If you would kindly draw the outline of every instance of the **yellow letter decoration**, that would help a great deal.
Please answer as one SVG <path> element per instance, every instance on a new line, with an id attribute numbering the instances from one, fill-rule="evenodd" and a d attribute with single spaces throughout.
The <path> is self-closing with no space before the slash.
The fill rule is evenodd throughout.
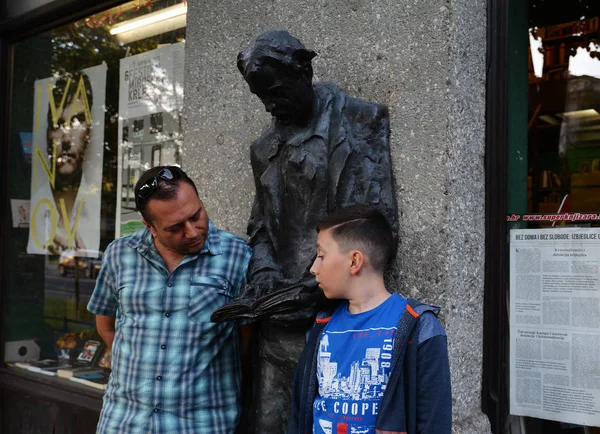
<path id="1" fill-rule="evenodd" d="M 72 100 L 72 104 L 68 114 L 67 115 L 67 119 L 71 119 L 72 114 L 82 111 L 86 112 L 85 113 L 87 125 L 91 125 L 92 119 L 86 92 L 83 76 L 80 77 L 78 85 L 77 90 Z"/>
<path id="2" fill-rule="evenodd" d="M 79 219 L 83 205 L 84 201 L 82 198 L 80 201 L 77 210 L 74 223 L 72 229 L 70 226 L 70 222 L 69 217 L 67 214 L 65 202 L 63 198 L 59 199 L 61 214 L 65 228 L 65 231 L 67 235 L 67 248 L 75 248 L 73 241 L 77 231 Z"/>
<path id="3" fill-rule="evenodd" d="M 55 140 L 53 143 L 52 164 L 52 168 L 50 169 L 46 161 L 46 158 L 36 143 L 33 144 L 35 157 L 34 160 L 33 177 L 33 181 L 34 189 L 37 188 L 37 172 L 35 163 L 38 159 L 41 163 L 47 175 L 50 184 L 53 191 L 55 187 L 56 166 L 57 152 L 57 144 Z"/>
<path id="4" fill-rule="evenodd" d="M 49 100 L 49 104 L 51 112 L 53 125 L 54 128 L 58 127 L 58 121 L 64 109 L 64 105 L 66 101 L 67 94 L 71 83 L 71 78 L 68 78 L 65 87 L 64 91 L 62 96 L 60 105 L 57 110 L 55 103 L 53 89 L 54 84 L 50 82 L 47 85 Z"/>
<path id="5" fill-rule="evenodd" d="M 31 222 L 33 230 L 31 231 L 31 235 L 35 244 L 42 249 L 46 249 L 54 239 L 56 233 L 57 225 L 57 219 L 56 210 L 52 202 L 47 198 L 45 198 L 38 201 L 35 206 L 33 212 L 31 216 Z M 37 215 L 38 209 L 43 203 L 48 205 L 51 217 L 51 232 L 49 238 L 43 245 L 38 238 L 36 229 L 38 228 L 37 221 Z"/>

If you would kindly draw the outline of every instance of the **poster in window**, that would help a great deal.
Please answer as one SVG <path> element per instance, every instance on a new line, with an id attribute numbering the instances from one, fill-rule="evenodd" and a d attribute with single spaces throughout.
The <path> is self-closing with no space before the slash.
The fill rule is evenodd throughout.
<path id="1" fill-rule="evenodd" d="M 100 208 L 102 184 L 104 125 L 104 113 L 107 65 L 103 64 L 76 72 L 35 80 L 34 103 L 30 224 L 27 252 L 33 254 L 50 254 L 57 255 L 66 250 L 77 249 L 83 257 L 98 251 L 100 240 Z"/>
<path id="2" fill-rule="evenodd" d="M 600 427 L 600 228 L 560 228 L 552 229 L 515 229 L 510 232 L 510 408 L 511 414 Z"/>
<path id="3" fill-rule="evenodd" d="M 141 173 L 150 168 L 159 165 L 174 165 L 181 166 L 181 152 L 182 138 L 180 133 L 181 115 L 183 104 L 183 85 L 184 43 L 177 43 L 133 56 L 126 57 L 120 60 L 119 126 L 119 144 L 116 237 L 125 235 L 143 227 L 140 216 L 135 206 L 134 187 Z"/>

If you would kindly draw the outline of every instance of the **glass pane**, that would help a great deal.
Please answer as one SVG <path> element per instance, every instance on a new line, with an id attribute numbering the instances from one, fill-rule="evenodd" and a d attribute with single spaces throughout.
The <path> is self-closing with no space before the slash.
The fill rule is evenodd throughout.
<path id="1" fill-rule="evenodd" d="M 594 433 L 589 412 L 582 411 L 580 404 L 596 407 L 594 400 L 582 397 L 597 396 L 599 387 L 594 374 L 600 364 L 600 347 L 594 345 L 600 341 L 600 300 L 596 294 L 600 287 L 600 249 L 591 244 L 600 234 L 597 229 L 600 225 L 600 3 L 591 1 L 565 2 L 530 0 L 528 4 L 528 28 L 513 28 L 518 40 L 529 45 L 527 53 L 527 93 L 512 94 L 513 101 L 528 102 L 527 140 L 511 144 L 512 158 L 527 166 L 527 178 L 509 172 L 509 197 L 522 197 L 527 191 L 527 207 L 507 216 L 511 229 L 510 242 L 510 389 L 511 413 L 538 417 L 524 417 L 518 425 L 520 433 Z M 522 55 L 512 61 L 524 66 L 525 59 Z M 516 80 L 525 83 L 525 70 Z"/>
<path id="2" fill-rule="evenodd" d="M 531 228 L 572 224 L 595 227 L 600 225 L 600 75 L 599 18 L 596 6 L 573 21 L 562 18 L 557 22 L 548 18 L 542 2 L 534 9 L 530 19 L 531 27 L 529 33 L 530 48 L 529 65 L 529 126 L 528 213 L 537 216 L 525 216 Z M 558 213 L 566 213 L 561 218 L 552 215 Z M 595 9 L 596 15 L 589 15 Z"/>
<path id="3" fill-rule="evenodd" d="M 183 51 L 187 5 L 181 0 L 132 1 L 16 44 L 11 117 L 11 181 L 8 189 L 11 200 L 13 225 L 5 244 L 7 274 L 4 339 L 7 343 L 7 361 L 55 357 L 57 340 L 69 333 L 85 331 L 91 335 L 95 327 L 94 317 L 86 309 L 106 247 L 125 228 L 137 228 L 141 223 L 133 202 L 132 187 L 141 171 L 159 164 L 181 164 L 180 120 L 183 97 Z"/>

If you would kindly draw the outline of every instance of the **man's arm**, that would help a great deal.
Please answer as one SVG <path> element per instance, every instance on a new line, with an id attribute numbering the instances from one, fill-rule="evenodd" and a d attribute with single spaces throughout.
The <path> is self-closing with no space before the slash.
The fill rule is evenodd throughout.
<path id="1" fill-rule="evenodd" d="M 242 352 L 241 356 L 242 372 L 242 384 L 248 382 L 251 376 L 251 370 L 252 362 L 251 353 L 252 343 L 254 339 L 255 333 L 255 327 L 254 323 L 248 323 L 239 326 L 239 330 L 241 343 L 241 348 Z"/>
<path id="2" fill-rule="evenodd" d="M 108 347 L 112 349 L 115 331 L 115 320 L 119 305 L 115 292 L 115 281 L 116 279 L 114 270 L 118 270 L 115 259 L 119 251 L 115 241 L 108 246 L 102 259 L 102 265 L 96 280 L 96 285 L 87 306 L 88 311 L 96 315 L 96 326 L 98 332 Z"/>
<path id="3" fill-rule="evenodd" d="M 112 349 L 114 339 L 115 331 L 115 321 L 116 317 L 112 316 L 96 315 L 96 327 L 98 332 L 104 341 L 108 348 Z"/>
<path id="4" fill-rule="evenodd" d="M 250 405 L 246 403 L 252 401 L 252 377 L 253 363 L 252 359 L 253 341 L 255 334 L 255 328 L 254 323 L 238 325 L 241 347 L 241 392 L 242 412 L 238 421 L 238 425 L 235 434 L 245 434 L 248 430 L 248 424 L 251 417 Z"/>

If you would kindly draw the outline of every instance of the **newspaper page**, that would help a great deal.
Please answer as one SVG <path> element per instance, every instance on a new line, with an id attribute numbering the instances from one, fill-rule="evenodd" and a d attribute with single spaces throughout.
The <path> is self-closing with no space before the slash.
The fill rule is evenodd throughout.
<path id="1" fill-rule="evenodd" d="M 120 70 L 118 154 L 117 220 L 115 237 L 123 236 L 143 227 L 140 216 L 135 208 L 134 187 L 142 172 L 150 168 L 160 165 L 172 165 L 181 166 L 181 149 L 182 145 L 181 128 L 181 118 L 183 106 L 184 42 L 180 42 L 133 56 L 126 57 L 120 60 Z"/>
<path id="2" fill-rule="evenodd" d="M 104 113 L 107 67 L 105 63 L 93 67 L 60 75 L 56 75 L 35 81 L 33 132 L 30 225 L 27 253 L 58 255 L 67 250 L 76 249 L 80 256 L 97 257 L 100 240 L 100 215 L 104 145 Z"/>
<path id="3" fill-rule="evenodd" d="M 600 426 L 600 228 L 561 228 L 557 229 L 516 229 L 510 231 L 510 413 L 514 414 L 590 426 Z"/>

